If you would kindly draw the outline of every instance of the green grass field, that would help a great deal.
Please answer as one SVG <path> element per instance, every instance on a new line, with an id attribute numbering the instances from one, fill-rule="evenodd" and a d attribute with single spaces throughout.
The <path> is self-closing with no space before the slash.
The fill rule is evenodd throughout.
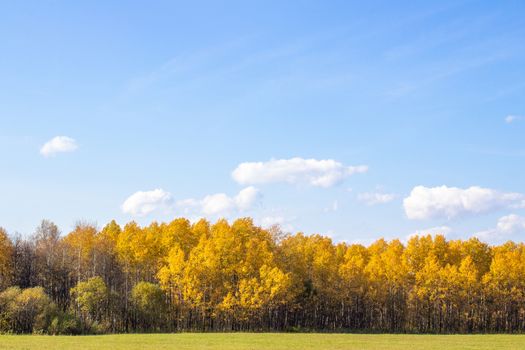
<path id="1" fill-rule="evenodd" d="M 46 336 L 24 335 L 0 335 L 0 349 L 31 349 L 46 350 L 50 349 L 77 350 L 87 349 L 91 350 L 129 350 L 142 349 L 146 350 L 177 349 L 187 350 L 191 349 L 244 350 L 279 350 L 289 349 L 306 350 L 310 349 L 323 350 L 361 350 L 378 349 L 401 350 L 450 350 L 465 349 L 488 350 L 500 349 L 511 350 L 525 349 L 525 335 L 364 335 L 342 334 L 280 334 L 276 333 L 262 334 L 223 333 L 219 334 L 186 334 L 155 334 L 84 336 Z"/>

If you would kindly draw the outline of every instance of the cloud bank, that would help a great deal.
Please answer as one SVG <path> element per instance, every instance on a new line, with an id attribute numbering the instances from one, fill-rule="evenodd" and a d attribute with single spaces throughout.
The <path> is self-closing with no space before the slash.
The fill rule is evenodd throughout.
<path id="1" fill-rule="evenodd" d="M 525 202 L 525 196 L 519 193 L 504 193 L 491 189 L 474 186 L 465 189 L 445 186 L 433 187 L 416 186 L 412 190 L 409 196 L 404 199 L 403 204 L 405 212 L 408 218 L 413 220 L 436 219 L 441 218 L 452 219 L 461 216 L 486 213 L 504 208 L 513 207 L 522 207 Z"/>
<path id="2" fill-rule="evenodd" d="M 255 184 L 277 183 L 281 182 L 293 184 L 297 184 L 304 183 L 313 186 L 326 188 L 334 186 L 353 174 L 367 172 L 368 168 L 366 165 L 352 166 L 345 166 L 339 162 L 331 159 L 323 160 L 297 158 L 272 160 L 265 162 L 247 162 L 239 164 L 232 174 L 233 179 L 240 184 L 246 185 Z"/>

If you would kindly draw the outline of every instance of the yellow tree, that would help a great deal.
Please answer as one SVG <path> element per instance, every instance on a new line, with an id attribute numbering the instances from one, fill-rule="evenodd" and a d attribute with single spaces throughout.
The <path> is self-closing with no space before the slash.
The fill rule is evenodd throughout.
<path id="1" fill-rule="evenodd" d="M 288 278 L 286 274 L 279 270 L 276 264 L 273 251 L 275 247 L 268 232 L 253 225 L 252 219 L 239 219 L 230 226 L 225 220 L 220 220 L 211 227 L 209 236 L 202 235 L 197 245 L 190 253 L 187 262 L 182 262 L 183 256 L 180 248 L 175 250 L 170 253 L 171 266 L 169 275 L 178 279 L 181 274 L 180 265 L 185 265 L 184 269 L 181 286 L 184 299 L 199 310 L 205 321 L 205 327 L 215 319 L 215 324 L 220 324 L 225 328 L 235 328 L 234 320 L 246 322 L 255 322 L 254 318 L 247 317 L 257 315 L 256 311 L 270 306 L 283 295 L 282 291 L 287 289 Z M 236 327 L 242 327 L 240 322 Z"/>
<path id="2" fill-rule="evenodd" d="M 404 247 L 399 240 L 394 240 L 387 244 L 384 240 L 380 240 L 371 246 L 370 260 L 365 270 L 369 279 L 369 286 L 368 291 L 372 307 L 372 311 L 378 320 L 376 327 L 380 329 L 399 330 L 404 326 L 406 311 L 406 306 L 408 275 L 408 269 L 403 257 L 404 251 Z"/>
<path id="3" fill-rule="evenodd" d="M 194 223 L 191 228 L 193 236 L 197 238 L 195 245 L 199 242 L 200 238 L 204 236 L 207 237 L 210 235 L 210 224 L 207 220 L 203 219 L 200 219 L 200 220 Z"/>
<path id="4" fill-rule="evenodd" d="M 188 309 L 184 303 L 184 296 L 183 292 L 185 287 L 184 271 L 186 263 L 185 253 L 177 243 L 176 245 L 172 247 L 159 270 L 157 276 L 161 288 L 167 293 L 172 312 L 170 313 L 177 323 L 181 323 L 188 320 L 184 319 Z"/>
<path id="5" fill-rule="evenodd" d="M 12 243 L 9 238 L 6 231 L 0 227 L 0 291 L 9 286 L 11 280 L 12 268 L 11 264 L 13 251 L 13 247 Z"/>
<path id="6" fill-rule="evenodd" d="M 137 283 L 142 280 L 149 281 L 153 281 L 157 271 L 161 255 L 160 239 L 162 230 L 161 226 L 155 222 L 147 227 L 142 228 L 135 222 L 131 222 L 125 225 L 121 233 L 119 234 L 116 247 L 119 260 L 122 264 L 125 270 L 129 275 L 133 284 Z"/>
<path id="7" fill-rule="evenodd" d="M 476 330 L 481 330 L 481 326 L 480 322 L 483 310 L 481 302 L 482 293 L 481 292 L 480 273 L 473 259 L 469 256 L 464 257 L 458 270 L 459 275 L 455 287 L 459 294 L 458 299 L 458 307 L 460 314 L 460 325 L 455 329 L 460 328 L 466 332 L 472 332 Z"/>
<path id="8" fill-rule="evenodd" d="M 233 276 L 238 280 L 233 280 L 229 287 L 228 293 L 219 307 L 224 310 L 228 310 L 230 315 L 235 315 L 241 319 L 253 325 L 261 324 L 263 314 L 272 317 L 272 310 L 286 303 L 288 296 L 287 292 L 290 282 L 289 274 L 285 273 L 277 266 L 275 256 L 275 245 L 270 232 L 254 226 L 251 219 L 240 219 L 233 223 L 231 230 L 234 237 L 238 238 L 241 245 L 240 258 Z"/>
<path id="9" fill-rule="evenodd" d="M 344 293 L 342 301 L 343 309 L 343 314 L 346 315 L 345 328 L 356 329 L 366 327 L 366 316 L 367 312 L 366 297 L 366 293 L 368 285 L 368 277 L 365 270 L 368 263 L 369 257 L 368 250 L 364 246 L 357 244 L 353 244 L 346 249 L 343 260 L 339 268 L 339 273 L 342 283 L 341 291 Z"/>
<path id="10" fill-rule="evenodd" d="M 261 318 L 261 312 L 266 310 L 265 314 L 273 309 L 285 304 L 290 301 L 288 291 L 291 284 L 290 276 L 277 267 L 271 267 L 264 264 L 259 270 L 259 274 L 251 278 L 244 278 L 240 280 L 237 293 L 234 298 L 231 293 L 225 299 L 224 304 L 239 308 L 241 318 L 246 322 L 249 318 L 254 322 L 254 318 L 260 322 Z"/>
<path id="11" fill-rule="evenodd" d="M 77 283 L 85 279 L 96 276 L 97 271 L 97 261 L 98 257 L 96 248 L 97 242 L 97 230 L 95 226 L 84 223 L 78 223 L 73 231 L 66 236 L 63 241 L 75 267 L 75 278 L 77 279 Z"/>
<path id="12" fill-rule="evenodd" d="M 187 256 L 191 250 L 199 241 L 200 234 L 193 229 L 189 221 L 184 218 L 178 218 L 167 224 L 162 224 L 162 231 L 160 239 L 160 243 L 162 248 L 162 252 L 165 257 L 173 246 L 178 245 Z M 194 225 L 202 225 L 198 223 Z"/>
<path id="13" fill-rule="evenodd" d="M 465 241 L 461 240 L 457 240 L 449 242 L 450 250 L 450 255 L 451 257 L 450 262 L 459 266 L 462 260 L 469 256 L 471 259 L 478 272 L 478 280 L 489 271 L 492 260 L 492 248 L 487 244 L 482 242 L 477 238 L 471 238 Z"/>
<path id="14" fill-rule="evenodd" d="M 330 238 L 319 235 L 306 236 L 301 233 L 287 237 L 280 243 L 281 258 L 285 271 L 291 272 L 292 282 L 291 295 L 296 295 L 294 309 L 299 309 L 300 314 L 295 320 L 309 327 L 326 327 L 334 328 L 341 324 L 344 320 L 340 312 L 342 307 L 341 303 L 342 283 L 338 272 L 339 266 L 343 258 L 343 246 L 336 248 Z"/>
<path id="15" fill-rule="evenodd" d="M 493 322 L 490 326 L 492 330 L 499 331 L 517 331 L 521 326 L 521 321 L 525 314 L 525 249 L 523 244 L 517 244 L 511 242 L 494 249 L 494 257 L 491 264 L 489 272 L 484 276 L 483 281 L 485 287 L 485 291 L 492 307 L 491 314 Z"/>
<path id="16" fill-rule="evenodd" d="M 407 266 L 409 275 L 413 284 L 416 273 L 422 269 L 425 264 L 427 257 L 432 254 L 440 266 L 444 267 L 451 260 L 449 245 L 444 236 L 442 235 L 437 235 L 433 237 L 431 235 L 419 236 L 418 235 L 411 238 L 408 242 L 404 254 L 404 259 Z"/>
<path id="17" fill-rule="evenodd" d="M 99 241 L 102 246 L 106 248 L 108 252 L 115 252 L 119 237 L 122 231 L 121 227 L 118 224 L 115 220 L 113 220 L 105 226 L 100 232 L 99 237 Z"/>
<path id="18" fill-rule="evenodd" d="M 100 260 L 101 272 L 102 276 L 105 276 L 106 284 L 111 279 L 116 278 L 116 274 L 115 270 L 117 269 L 117 246 L 120 235 L 122 231 L 121 227 L 117 224 L 115 220 L 113 220 L 103 228 L 96 237 L 96 243 L 97 249 L 102 255 Z"/>
<path id="19" fill-rule="evenodd" d="M 441 311 L 439 303 L 440 299 L 440 289 L 442 284 L 441 277 L 442 277 L 440 264 L 435 255 L 431 254 L 426 257 L 422 268 L 415 274 L 415 283 L 411 297 L 413 310 L 415 317 L 414 327 L 419 328 L 420 331 L 427 332 L 435 331 L 439 326 L 440 313 Z"/>
<path id="20" fill-rule="evenodd" d="M 97 234 L 96 241 L 96 249 L 98 252 L 97 262 L 98 270 L 98 274 L 104 281 L 111 293 L 121 293 L 126 279 L 121 265 L 119 262 L 117 246 L 122 229 L 116 222 L 117 221 L 113 220 L 108 224 Z M 118 304 L 119 300 L 114 298 L 110 302 Z M 128 291 L 124 291 L 125 294 Z"/>

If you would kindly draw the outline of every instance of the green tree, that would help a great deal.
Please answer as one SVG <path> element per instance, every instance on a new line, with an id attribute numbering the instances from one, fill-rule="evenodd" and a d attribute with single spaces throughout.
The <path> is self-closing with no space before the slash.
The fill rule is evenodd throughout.
<path id="1" fill-rule="evenodd" d="M 157 284 L 141 281 L 133 287 L 131 296 L 137 312 L 137 322 L 140 329 L 148 331 L 159 331 L 161 326 L 166 324 L 164 316 L 166 309 L 165 295 L 159 285 Z"/>
<path id="2" fill-rule="evenodd" d="M 86 281 L 78 283 L 76 287 L 72 288 L 71 293 L 75 305 L 80 314 L 82 320 L 86 326 L 90 327 L 95 322 L 100 323 L 102 320 L 105 312 L 108 309 L 109 295 L 106 285 L 101 277 L 97 276 L 89 279 Z"/>

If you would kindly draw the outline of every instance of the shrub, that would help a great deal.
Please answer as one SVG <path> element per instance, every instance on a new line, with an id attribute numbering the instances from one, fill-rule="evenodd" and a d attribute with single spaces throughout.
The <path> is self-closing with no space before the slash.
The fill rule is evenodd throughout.
<path id="1" fill-rule="evenodd" d="M 80 321 L 75 316 L 75 315 L 69 312 L 59 312 L 53 319 L 48 329 L 48 333 L 54 335 L 76 335 L 81 333 Z"/>
<path id="2" fill-rule="evenodd" d="M 56 307 L 41 287 L 29 288 L 23 290 L 18 287 L 11 287 L 0 294 L 0 330 L 4 332 L 25 333 L 41 333 L 46 332 L 52 321 L 53 316 L 56 312 Z"/>

